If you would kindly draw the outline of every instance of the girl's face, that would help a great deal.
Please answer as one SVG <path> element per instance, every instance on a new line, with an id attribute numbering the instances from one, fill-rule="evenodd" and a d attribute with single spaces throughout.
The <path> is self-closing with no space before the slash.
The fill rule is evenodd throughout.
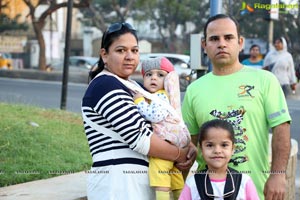
<path id="1" fill-rule="evenodd" d="M 207 130 L 206 137 L 202 142 L 201 145 L 201 149 L 204 160 L 205 160 L 209 170 L 216 172 L 222 172 L 226 171 L 228 162 L 230 161 L 231 157 L 234 152 L 234 148 L 232 140 L 230 138 L 230 134 L 227 130 L 220 128 L 216 128 L 212 127 Z"/>
<path id="2" fill-rule="evenodd" d="M 143 79 L 144 79 L 144 87 L 151 93 L 157 92 L 159 90 L 164 89 L 164 82 L 166 75 L 167 77 L 168 72 L 167 72 L 163 70 L 154 69 L 146 72 Z"/>
<path id="3" fill-rule="evenodd" d="M 127 78 L 134 73 L 139 62 L 139 50 L 138 43 L 135 37 L 131 33 L 127 33 L 123 35 L 122 35 L 113 42 L 109 48 L 109 49 L 108 53 L 103 47 L 100 51 L 100 54 L 108 70 L 118 76 L 125 79 L 129 79 Z"/>

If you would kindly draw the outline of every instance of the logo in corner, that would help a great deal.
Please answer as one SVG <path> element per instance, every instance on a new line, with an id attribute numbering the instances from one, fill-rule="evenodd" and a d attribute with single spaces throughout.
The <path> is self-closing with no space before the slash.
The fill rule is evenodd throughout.
<path id="1" fill-rule="evenodd" d="M 242 5 L 240 10 L 240 14 L 243 15 L 245 14 L 254 12 L 254 8 L 245 2 L 243 0 Z"/>

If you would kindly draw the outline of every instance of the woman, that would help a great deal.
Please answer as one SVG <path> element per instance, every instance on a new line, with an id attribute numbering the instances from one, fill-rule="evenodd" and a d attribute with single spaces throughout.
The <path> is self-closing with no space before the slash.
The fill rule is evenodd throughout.
<path id="1" fill-rule="evenodd" d="M 291 92 L 289 92 L 292 88 L 293 92 L 296 90 L 296 85 L 297 81 L 295 73 L 294 63 L 292 55 L 287 51 L 287 44 L 285 38 L 281 37 L 281 38 L 276 39 L 274 44 L 275 48 L 275 50 L 268 53 L 265 58 L 264 61 L 264 69 L 266 69 L 270 71 L 276 76 L 280 83 L 282 88 L 285 95 L 286 96 Z"/>
<path id="2" fill-rule="evenodd" d="M 253 44 L 250 48 L 249 53 L 250 51 L 250 57 L 246 59 L 245 58 L 242 62 L 243 65 L 245 65 L 259 69 L 261 69 L 263 66 L 263 60 L 260 50 L 260 46 L 256 44 Z"/>
<path id="3" fill-rule="evenodd" d="M 123 84 L 121 83 L 120 79 L 130 81 L 129 76 L 133 74 L 139 62 L 139 54 L 138 39 L 136 35 L 136 31 L 129 23 L 116 23 L 111 25 L 103 35 L 101 44 L 100 57 L 97 69 L 91 72 L 91 81 L 82 100 L 82 114 L 84 121 L 84 126 L 90 149 L 93 161 L 93 165 L 88 175 L 87 191 L 88 199 L 154 199 L 154 191 L 149 187 L 148 170 L 148 159 L 147 155 L 182 163 L 177 165 L 181 169 L 188 169 L 194 161 L 197 149 L 191 144 L 190 148 L 180 149 L 159 138 L 157 135 L 153 134 L 150 124 L 140 115 L 133 101 L 133 92 Z"/>

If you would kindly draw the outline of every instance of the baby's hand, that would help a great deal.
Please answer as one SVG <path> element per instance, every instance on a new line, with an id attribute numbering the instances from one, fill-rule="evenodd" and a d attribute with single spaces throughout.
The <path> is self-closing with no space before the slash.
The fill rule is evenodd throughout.
<path id="1" fill-rule="evenodd" d="M 135 100 L 139 98 L 143 97 L 143 95 L 137 92 L 134 96 L 133 99 Z"/>

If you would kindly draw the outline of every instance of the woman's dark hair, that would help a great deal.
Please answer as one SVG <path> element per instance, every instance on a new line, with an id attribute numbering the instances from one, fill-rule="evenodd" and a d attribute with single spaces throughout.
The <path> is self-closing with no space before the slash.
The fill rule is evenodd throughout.
<path id="1" fill-rule="evenodd" d="M 260 46 L 256 44 L 253 44 L 250 48 L 250 52 L 253 48 L 257 47 L 259 50 L 260 52 Z"/>
<path id="2" fill-rule="evenodd" d="M 121 36 L 127 33 L 131 33 L 136 39 L 138 42 L 138 36 L 137 38 L 136 30 L 128 23 L 122 23 L 118 22 L 111 25 L 104 33 L 102 37 L 101 45 L 101 49 L 104 48 L 106 52 L 109 52 L 109 48 L 113 42 Z M 101 56 L 99 58 L 98 65 L 91 69 L 91 70 L 89 73 L 90 80 L 91 80 L 99 73 L 104 69 L 104 65 L 105 65 Z"/>
<path id="3" fill-rule="evenodd" d="M 211 128 L 220 128 L 225 130 L 229 132 L 230 136 L 230 139 L 234 145 L 235 138 L 234 137 L 234 131 L 233 127 L 228 121 L 219 119 L 215 119 L 208 121 L 203 124 L 200 129 L 199 138 L 199 140 L 198 140 L 201 147 L 201 143 L 206 139 L 208 130 Z"/>
<path id="4" fill-rule="evenodd" d="M 204 27 L 204 40 L 206 40 L 207 34 L 207 27 L 210 22 L 220 19 L 224 19 L 228 18 L 232 20 L 235 23 L 237 31 L 238 38 L 240 38 L 240 28 L 239 24 L 237 20 L 231 16 L 223 14 L 218 14 L 216 15 L 215 15 L 209 18 L 206 23 Z"/>

